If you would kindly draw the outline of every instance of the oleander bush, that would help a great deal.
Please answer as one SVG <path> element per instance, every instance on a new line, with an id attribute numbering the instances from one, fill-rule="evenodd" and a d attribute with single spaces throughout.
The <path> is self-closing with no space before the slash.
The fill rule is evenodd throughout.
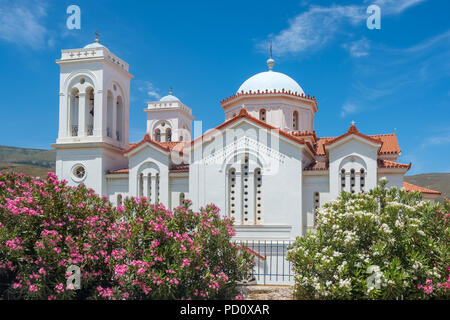
<path id="1" fill-rule="evenodd" d="M 386 180 L 382 178 L 378 187 L 368 193 L 354 194 L 343 192 L 336 200 L 329 203 L 319 210 L 316 230 L 303 237 L 298 238 L 288 253 L 288 259 L 292 261 L 295 274 L 295 296 L 301 299 L 450 299 L 450 265 L 449 202 L 433 204 L 427 201 L 422 201 L 420 193 L 408 193 L 398 188 L 386 189 Z"/>
<path id="2" fill-rule="evenodd" d="M 161 205 L 150 205 L 145 198 L 126 198 L 124 207 L 114 208 L 105 197 L 98 197 L 94 191 L 83 186 L 70 187 L 50 172 L 44 180 L 14 173 L 0 173 L 0 299 L 196 299 L 233 298 L 237 294 L 236 282 L 247 275 L 252 266 L 250 255 L 230 240 L 234 232 L 232 221 L 221 217 L 217 208 L 211 204 L 197 214 L 189 209 L 190 202 L 172 212 Z M 80 269 L 80 289 L 73 279 L 73 265 Z"/>

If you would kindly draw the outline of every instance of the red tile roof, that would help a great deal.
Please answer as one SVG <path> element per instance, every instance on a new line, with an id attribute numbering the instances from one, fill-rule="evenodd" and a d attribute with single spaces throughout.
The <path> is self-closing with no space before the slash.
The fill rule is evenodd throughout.
<path id="1" fill-rule="evenodd" d="M 412 164 L 411 163 L 407 164 L 398 163 L 393 161 L 381 159 L 379 159 L 378 162 L 378 168 L 399 168 L 410 169 Z"/>
<path id="2" fill-rule="evenodd" d="M 396 135 L 396 132 L 392 134 L 370 135 L 362 135 L 373 140 L 371 141 L 375 141 L 382 144 L 378 154 L 395 154 L 399 155 L 401 152 Z M 326 137 L 318 138 L 316 146 L 316 153 L 319 155 L 326 155 L 324 146 L 331 144 L 337 141 L 347 135 L 349 135 L 347 131 L 347 133 L 338 137 Z"/>
<path id="3" fill-rule="evenodd" d="M 403 185 L 405 190 L 409 192 L 413 191 L 417 191 L 422 193 L 429 194 L 441 195 L 441 192 L 437 191 L 422 187 L 417 186 L 406 182 L 404 182 Z"/>
<path id="4" fill-rule="evenodd" d="M 139 147 L 147 142 L 159 148 L 164 151 L 169 152 L 170 150 L 171 149 L 167 146 L 159 142 L 157 142 L 151 139 L 149 134 L 146 134 L 144 138 L 144 139 L 137 143 L 131 144 L 129 149 L 124 151 L 123 153 L 126 154 L 130 152 Z"/>
<path id="5" fill-rule="evenodd" d="M 172 173 L 183 172 L 189 172 L 189 164 L 181 164 L 177 165 L 172 165 L 170 169 L 171 174 Z"/>
<path id="6" fill-rule="evenodd" d="M 321 171 L 328 170 L 328 164 L 327 162 L 319 161 L 321 162 L 315 161 L 308 166 L 303 169 L 306 171 Z"/>
<path id="7" fill-rule="evenodd" d="M 123 168 L 125 169 L 113 170 L 107 171 L 107 174 L 127 174 L 129 173 L 129 169 L 127 168 Z"/>

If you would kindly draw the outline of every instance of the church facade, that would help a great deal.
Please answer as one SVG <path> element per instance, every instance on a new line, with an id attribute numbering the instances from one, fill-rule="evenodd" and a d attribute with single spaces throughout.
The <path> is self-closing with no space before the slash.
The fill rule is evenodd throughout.
<path id="1" fill-rule="evenodd" d="M 159 101 L 149 102 L 144 111 L 147 115 L 146 135 L 137 143 L 129 143 L 130 82 L 133 77 L 129 71 L 129 65 L 97 41 L 80 49 L 62 50 L 62 56 L 57 62 L 60 66 L 59 128 L 57 142 L 52 145 L 57 151 L 56 174 L 73 186 L 82 183 L 109 198 L 115 205 L 121 205 L 126 197 L 146 197 L 153 203 L 162 203 L 171 210 L 187 199 L 193 200 L 193 210 L 214 202 L 227 215 L 235 219 L 237 238 L 244 240 L 291 240 L 314 228 L 316 210 L 323 204 L 336 198 L 342 190 L 355 193 L 373 189 L 381 177 L 387 177 L 388 185 L 415 191 L 418 187 L 404 183 L 403 178 L 412 165 L 396 162 L 401 153 L 395 133 L 372 135 L 361 134 L 354 124 L 334 137 L 318 137 L 314 129 L 314 119 L 319 107 L 315 97 L 307 95 L 296 81 L 284 74 L 274 71 L 274 59 L 267 60 L 268 70 L 257 74 L 245 81 L 236 93 L 220 102 L 226 118 L 223 124 L 202 134 L 201 129 L 193 127 L 193 111 L 171 92 Z M 424 198 L 435 199 L 440 193 L 422 188 Z"/>

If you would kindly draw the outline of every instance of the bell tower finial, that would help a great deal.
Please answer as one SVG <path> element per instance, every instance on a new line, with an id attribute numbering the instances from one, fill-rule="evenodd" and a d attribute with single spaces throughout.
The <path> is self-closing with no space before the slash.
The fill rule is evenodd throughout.
<path id="1" fill-rule="evenodd" d="M 169 95 L 173 95 L 173 89 L 172 85 L 170 86 Z"/>
<path id="2" fill-rule="evenodd" d="M 95 33 L 96 36 L 95 43 L 99 43 L 99 39 L 98 39 L 100 36 L 99 32 L 97 30 Z"/>

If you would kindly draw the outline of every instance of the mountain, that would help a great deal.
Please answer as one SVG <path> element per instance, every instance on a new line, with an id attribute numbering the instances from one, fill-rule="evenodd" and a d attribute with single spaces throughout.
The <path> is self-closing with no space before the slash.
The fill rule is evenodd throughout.
<path id="1" fill-rule="evenodd" d="M 56 155 L 56 151 L 52 150 L 32 149 L 4 146 L 0 146 L 0 171 L 12 171 L 24 173 L 28 175 L 44 177 L 50 171 L 54 172 Z"/>
<path id="2" fill-rule="evenodd" d="M 0 171 L 14 171 L 24 173 L 30 175 L 44 177 L 50 171 L 55 172 L 55 166 L 56 152 L 53 150 L 32 149 L 4 146 L 0 146 Z M 450 173 L 427 173 L 411 176 L 405 176 L 405 181 L 419 186 L 435 190 L 442 192 L 443 198 L 450 198 Z"/>

